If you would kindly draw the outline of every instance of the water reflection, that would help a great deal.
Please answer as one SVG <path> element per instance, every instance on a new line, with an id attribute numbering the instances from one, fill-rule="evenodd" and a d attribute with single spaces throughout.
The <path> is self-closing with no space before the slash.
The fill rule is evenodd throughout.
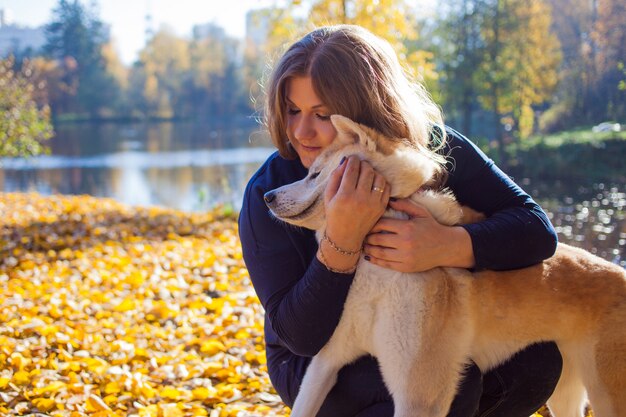
<path id="1" fill-rule="evenodd" d="M 573 186 L 563 182 L 557 181 L 549 183 L 532 182 L 532 187 L 527 187 L 542 206 L 548 213 L 559 235 L 559 239 L 563 242 L 586 249 L 603 258 L 626 267 L 626 186 L 622 184 L 606 184 L 602 183 L 580 186 Z M 531 184 L 530 180 L 525 180 L 526 187 Z"/>
<path id="2" fill-rule="evenodd" d="M 226 126 L 218 129 L 192 123 L 161 123 L 157 124 L 140 124 L 62 125 L 51 143 L 52 155 L 29 159 L 1 159 L 0 183 L 4 191 L 34 191 L 44 194 L 87 194 L 114 198 L 127 204 L 140 205 L 161 205 L 190 211 L 207 209 L 219 203 L 231 204 L 239 210 L 243 194 L 243 187 L 254 172 L 273 150 L 268 139 L 253 125 L 246 128 Z"/>

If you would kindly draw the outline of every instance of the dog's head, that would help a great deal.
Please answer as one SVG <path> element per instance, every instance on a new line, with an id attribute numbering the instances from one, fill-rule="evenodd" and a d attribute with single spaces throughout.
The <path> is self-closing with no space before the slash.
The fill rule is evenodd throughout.
<path id="1" fill-rule="evenodd" d="M 345 117 L 338 115 L 332 115 L 331 120 L 337 131 L 336 138 L 316 159 L 309 169 L 308 175 L 303 179 L 268 192 L 264 196 L 267 205 L 275 217 L 288 223 L 314 230 L 324 229 L 325 224 L 324 201 L 324 191 L 332 171 L 338 167 L 343 157 L 354 155 L 369 162 L 377 172 L 384 176 L 391 188 L 391 196 L 399 198 L 408 197 L 429 181 L 435 174 L 438 165 L 426 153 L 410 145 L 405 140 L 389 138 L 370 128 L 356 123 Z"/>

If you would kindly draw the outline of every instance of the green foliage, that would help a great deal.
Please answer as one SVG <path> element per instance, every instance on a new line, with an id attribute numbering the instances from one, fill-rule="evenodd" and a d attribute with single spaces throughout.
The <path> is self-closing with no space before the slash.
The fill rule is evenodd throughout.
<path id="1" fill-rule="evenodd" d="M 626 131 L 612 132 L 594 132 L 591 126 L 586 126 L 547 135 L 532 135 L 527 140 L 507 146 L 508 162 L 507 173 L 517 178 L 566 179 L 573 179 L 580 180 L 582 184 L 608 181 L 614 183 L 626 182 L 626 160 L 623 156 L 626 152 Z"/>
<path id="2" fill-rule="evenodd" d="M 32 71 L 29 62 L 24 63 L 20 72 L 15 72 L 13 59 L 0 60 L 0 156 L 16 157 L 25 156 L 35 156 L 47 150 L 42 143 L 53 135 L 53 130 L 50 122 L 49 109 L 46 105 L 39 108 L 34 99 L 35 87 L 28 78 Z"/>
<path id="3" fill-rule="evenodd" d="M 530 146 L 526 145 L 514 151 L 507 172 L 517 178 L 555 178 L 562 179 L 569 178 L 581 180 L 581 184 L 608 181 L 615 183 L 624 183 L 626 179 L 626 161 L 623 156 L 626 152 L 626 135 L 619 137 L 604 134 L 596 135 L 582 134 L 575 132 L 564 132 L 558 137 L 548 137 Z"/>
<path id="4" fill-rule="evenodd" d="M 620 141 L 626 141 L 626 130 L 615 132 L 594 132 L 591 127 L 587 126 L 547 135 L 535 135 L 530 137 L 519 146 L 520 149 L 528 149 L 534 146 L 540 145 L 549 148 L 557 148 L 563 145 L 578 144 L 582 144 L 600 147 L 602 142 L 611 140 Z"/>

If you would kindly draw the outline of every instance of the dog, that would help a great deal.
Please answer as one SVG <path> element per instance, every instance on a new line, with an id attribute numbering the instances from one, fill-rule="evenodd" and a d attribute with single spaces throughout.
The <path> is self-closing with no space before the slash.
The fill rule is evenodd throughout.
<path id="1" fill-rule="evenodd" d="M 554 256 L 534 266 L 510 271 L 479 271 L 442 267 L 419 273 L 401 273 L 374 265 L 361 257 L 338 325 L 329 341 L 312 360 L 303 380 L 292 411 L 291 417 L 314 417 L 336 380 L 338 370 L 367 353 L 377 357 L 383 378 L 393 398 L 396 417 L 443 417 L 447 414 L 465 367 L 470 359 L 484 372 L 502 363 L 522 348 L 539 341 L 556 341 L 563 357 L 563 372 L 547 406 L 555 417 L 582 416 L 588 400 L 597 417 L 626 417 L 626 270 L 578 248 L 559 243 Z M 464 210 L 449 193 L 417 191 L 432 181 L 436 164 L 425 153 L 401 140 L 385 137 L 374 130 L 334 114 L 331 120 L 337 131 L 336 139 L 317 157 L 304 179 L 268 192 L 265 200 L 274 217 L 293 225 L 315 230 L 319 241 L 325 229 L 323 194 L 330 175 L 344 156 L 355 155 L 368 162 L 387 179 L 393 197 L 408 197 L 427 208 L 441 224 L 454 225 L 464 221 Z M 401 218 L 404 214 L 388 209 L 384 216 Z"/>

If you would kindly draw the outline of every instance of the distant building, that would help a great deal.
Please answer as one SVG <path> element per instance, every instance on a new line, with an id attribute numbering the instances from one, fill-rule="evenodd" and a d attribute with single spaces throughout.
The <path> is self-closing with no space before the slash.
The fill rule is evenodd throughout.
<path id="1" fill-rule="evenodd" d="M 226 33 L 224 28 L 214 23 L 206 23 L 204 24 L 194 25 L 192 29 L 192 35 L 194 39 L 202 39 L 209 38 L 214 39 L 218 41 L 225 41 L 228 37 Z"/>
<path id="2" fill-rule="evenodd" d="M 192 29 L 192 36 L 194 40 L 199 41 L 209 39 L 222 45 L 223 52 L 230 61 L 240 65 L 242 60 L 242 54 L 240 50 L 240 42 L 238 39 L 230 37 L 227 33 L 224 28 L 217 24 L 212 22 L 202 24 L 194 25 Z"/>
<path id="3" fill-rule="evenodd" d="M 270 28 L 270 16 L 269 9 L 255 9 L 246 13 L 246 43 L 258 46 L 260 45 L 264 45 L 267 41 Z"/>
<path id="4" fill-rule="evenodd" d="M 6 10 L 0 10 L 0 56 L 5 57 L 13 53 L 20 53 L 29 50 L 36 51 L 44 45 L 46 40 L 43 26 L 35 28 L 21 26 L 9 23 L 8 14 Z"/>

